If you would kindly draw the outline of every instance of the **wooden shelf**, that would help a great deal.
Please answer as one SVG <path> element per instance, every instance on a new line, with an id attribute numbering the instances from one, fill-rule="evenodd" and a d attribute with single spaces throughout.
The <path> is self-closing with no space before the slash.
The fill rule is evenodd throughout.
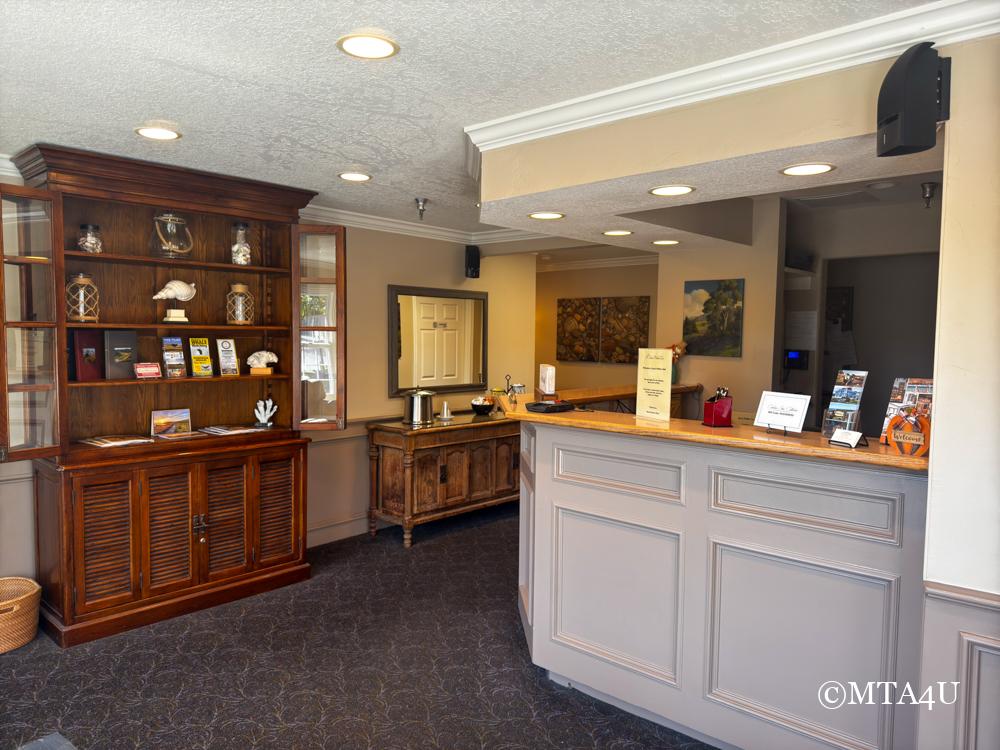
<path id="1" fill-rule="evenodd" d="M 42 392 L 54 390 L 56 386 L 52 383 L 42 383 L 40 384 L 8 384 L 7 388 L 9 393 Z"/>
<path id="2" fill-rule="evenodd" d="M 245 333 L 265 333 L 269 332 L 286 333 L 291 333 L 291 326 L 269 325 L 256 325 L 198 324 L 139 323 L 78 323 L 72 322 L 67 324 L 67 329 L 118 329 L 192 331 L 226 331 L 234 334 Z"/>
<path id="3" fill-rule="evenodd" d="M 200 377 L 168 378 L 132 379 L 120 379 L 85 381 L 68 381 L 68 387 L 73 388 L 102 387 L 148 385 L 166 385 L 196 383 L 212 383 L 257 380 L 289 380 L 289 374 L 273 374 L 268 376 L 254 375 Z"/>
<path id="4" fill-rule="evenodd" d="M 5 263 L 15 265 L 51 265 L 51 259 L 49 258 L 34 256 L 21 256 L 3 255 L 3 262 Z"/>
<path id="5" fill-rule="evenodd" d="M 169 259 L 147 256 L 112 254 L 105 253 L 93 254 L 81 251 L 67 250 L 64 254 L 67 259 L 77 259 L 98 262 L 124 264 L 134 264 L 148 266 L 159 266 L 177 268 L 187 268 L 234 273 L 257 273 L 281 275 L 289 275 L 289 269 L 268 266 L 250 265 L 243 266 L 230 263 L 221 263 L 180 259 Z"/>

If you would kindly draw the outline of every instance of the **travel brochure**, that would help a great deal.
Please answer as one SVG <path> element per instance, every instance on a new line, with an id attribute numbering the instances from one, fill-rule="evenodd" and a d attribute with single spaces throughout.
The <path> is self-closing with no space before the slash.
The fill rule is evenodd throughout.
<path id="1" fill-rule="evenodd" d="M 933 399 L 933 378 L 896 378 L 890 393 L 889 402 L 883 424 L 880 438 L 880 442 L 886 442 L 886 434 L 889 421 L 898 414 L 905 416 L 919 415 L 930 419 Z"/>
<path id="2" fill-rule="evenodd" d="M 192 377 L 212 377 L 214 374 L 210 355 L 209 342 L 207 338 L 197 338 L 193 337 L 189 339 L 189 344 L 191 352 L 191 371 Z"/>
<path id="3" fill-rule="evenodd" d="M 167 378 L 182 378 L 187 377 L 187 370 L 182 341 L 181 337 L 164 337 L 162 340 L 163 360 Z"/>
<path id="4" fill-rule="evenodd" d="M 840 370 L 836 377 L 832 396 L 828 407 L 824 414 L 822 426 L 822 434 L 827 437 L 831 437 L 836 430 L 840 429 L 854 431 L 859 423 L 859 409 L 868 375 L 868 371 L 852 370 Z"/>

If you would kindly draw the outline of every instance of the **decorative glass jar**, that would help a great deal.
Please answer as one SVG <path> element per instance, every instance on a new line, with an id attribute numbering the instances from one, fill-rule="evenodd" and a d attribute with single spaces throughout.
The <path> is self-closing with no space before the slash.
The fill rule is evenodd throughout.
<path id="1" fill-rule="evenodd" d="M 65 289 L 67 309 L 67 320 L 75 322 L 98 322 L 99 316 L 99 302 L 100 296 L 98 288 L 89 274 L 83 273 L 78 273 L 70 276 Z"/>
<path id="2" fill-rule="evenodd" d="M 77 245 L 78 249 L 85 252 L 93 254 L 99 254 L 103 252 L 103 239 L 99 225 L 91 224 L 80 224 Z"/>
<path id="3" fill-rule="evenodd" d="M 155 216 L 151 241 L 153 250 L 162 257 L 174 259 L 184 259 L 190 256 L 194 243 L 192 235 L 188 228 L 186 219 L 169 211 Z"/>
<path id="4" fill-rule="evenodd" d="M 233 225 L 233 243 L 231 249 L 231 255 L 232 263 L 236 265 L 250 265 L 252 258 L 252 249 L 249 241 L 247 237 L 249 225 L 243 222 L 238 222 Z"/>
<path id="5" fill-rule="evenodd" d="M 238 283 L 232 283 L 227 298 L 226 304 L 227 318 L 227 323 L 231 325 L 252 325 L 254 321 L 254 298 L 246 284 Z"/>

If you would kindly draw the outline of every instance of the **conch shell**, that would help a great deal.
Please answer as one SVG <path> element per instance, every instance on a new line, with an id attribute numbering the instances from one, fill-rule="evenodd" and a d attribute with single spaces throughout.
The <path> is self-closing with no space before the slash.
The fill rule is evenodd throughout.
<path id="1" fill-rule="evenodd" d="M 193 283 L 189 284 L 179 280 L 171 280 L 158 292 L 153 297 L 153 299 L 175 299 L 183 302 L 191 300 L 196 295 L 196 285 Z"/>

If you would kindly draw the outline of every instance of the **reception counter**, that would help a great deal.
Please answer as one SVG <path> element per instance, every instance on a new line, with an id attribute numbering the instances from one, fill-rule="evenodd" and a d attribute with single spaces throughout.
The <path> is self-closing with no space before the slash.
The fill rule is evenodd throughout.
<path id="1" fill-rule="evenodd" d="M 828 709 L 817 700 L 820 687 L 832 679 L 844 684 L 892 681 L 918 686 L 924 521 L 927 485 L 925 460 L 892 455 L 880 445 L 854 450 L 829 446 L 819 435 L 784 437 L 753 428 L 711 429 L 689 420 L 672 420 L 669 426 L 628 414 L 581 411 L 549 415 L 529 413 L 521 403 L 506 412 L 521 423 L 521 505 L 519 607 L 532 660 L 555 680 L 721 747 L 811 750 L 837 748 L 910 748 L 915 745 L 916 713 L 914 706 L 867 704 Z"/>

